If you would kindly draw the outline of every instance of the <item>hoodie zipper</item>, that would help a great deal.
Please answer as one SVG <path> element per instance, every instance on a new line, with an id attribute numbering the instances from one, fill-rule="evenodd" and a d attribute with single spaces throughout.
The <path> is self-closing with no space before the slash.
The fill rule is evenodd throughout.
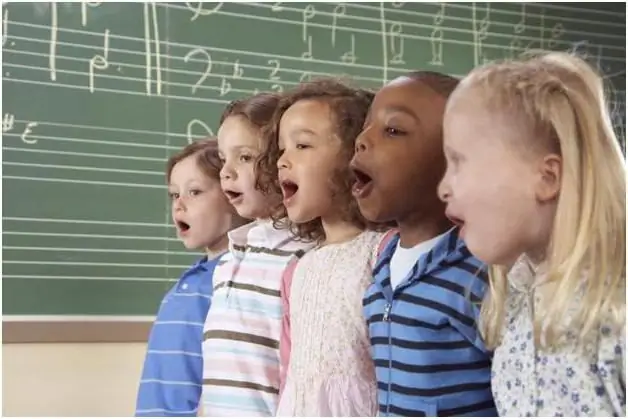
<path id="1" fill-rule="evenodd" d="M 383 319 L 387 324 L 388 340 L 388 353 L 389 357 L 388 364 L 388 384 L 386 404 L 386 416 L 390 415 L 390 396 L 392 389 L 392 340 L 391 327 L 390 314 L 392 307 L 392 302 L 393 301 L 389 302 L 387 300 L 384 312 Z"/>

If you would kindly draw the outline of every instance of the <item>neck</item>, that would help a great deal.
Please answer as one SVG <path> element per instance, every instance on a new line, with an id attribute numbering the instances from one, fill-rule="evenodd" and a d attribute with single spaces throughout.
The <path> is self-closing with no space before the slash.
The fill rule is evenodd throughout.
<path id="1" fill-rule="evenodd" d="M 435 215 L 430 217 L 423 214 L 414 214 L 402 220 L 398 220 L 397 223 L 400 236 L 400 245 L 405 248 L 413 247 L 420 243 L 424 242 L 444 233 L 453 227 L 453 224 L 442 214 Z"/>
<path id="2" fill-rule="evenodd" d="M 220 254 L 225 252 L 228 248 L 228 244 L 229 240 L 227 235 L 225 234 L 220 237 L 214 242 L 207 246 L 206 245 L 205 251 L 209 259 L 213 259 Z"/>
<path id="3" fill-rule="evenodd" d="M 363 231 L 353 224 L 333 217 L 322 217 L 321 220 L 322 226 L 325 233 L 325 241 L 322 243 L 325 245 L 337 243 L 342 243 L 352 239 L 361 233 Z"/>

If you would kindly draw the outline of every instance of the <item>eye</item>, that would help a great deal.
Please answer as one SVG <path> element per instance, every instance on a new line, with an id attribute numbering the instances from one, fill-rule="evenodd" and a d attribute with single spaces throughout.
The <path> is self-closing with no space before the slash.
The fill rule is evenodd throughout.
<path id="1" fill-rule="evenodd" d="M 300 144 L 300 143 L 296 145 L 296 149 L 301 150 L 307 149 L 312 147 L 311 146 L 306 144 Z"/>
<path id="2" fill-rule="evenodd" d="M 196 196 L 201 194 L 202 192 L 201 190 L 197 189 L 192 189 L 189 191 L 189 195 L 192 196 Z"/>
<path id="3" fill-rule="evenodd" d="M 239 158 L 240 162 L 245 163 L 251 162 L 253 159 L 254 158 L 250 155 L 246 154 L 241 154 Z"/>
<path id="4" fill-rule="evenodd" d="M 390 126 L 386 126 L 384 130 L 386 135 L 392 137 L 402 136 L 408 133 L 400 129 L 393 127 Z"/>
<path id="5" fill-rule="evenodd" d="M 221 165 L 224 165 L 226 161 L 226 160 L 223 156 L 219 156 L 218 158 Z"/>
<path id="6" fill-rule="evenodd" d="M 179 194 L 175 192 L 168 192 L 168 197 L 169 195 L 170 200 L 174 200 L 178 198 L 179 196 Z"/>

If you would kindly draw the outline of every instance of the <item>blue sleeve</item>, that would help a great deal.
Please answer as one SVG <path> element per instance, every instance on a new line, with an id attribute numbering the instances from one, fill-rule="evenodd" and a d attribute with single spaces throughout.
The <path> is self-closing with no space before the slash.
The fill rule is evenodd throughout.
<path id="1" fill-rule="evenodd" d="M 202 377 L 194 377 L 194 365 L 189 365 L 188 358 L 173 357 L 170 365 L 164 365 L 162 356 L 151 353 L 151 351 L 160 349 L 164 345 L 160 341 L 159 325 L 161 321 L 170 320 L 165 302 L 173 296 L 176 288 L 176 284 L 164 297 L 149 336 L 147 352 L 144 362 L 137 398 L 135 416 L 142 417 L 197 416 L 198 405 L 200 398 L 201 388 L 193 385 L 194 381 L 200 381 Z M 178 390 L 166 380 L 172 373 L 170 366 L 180 369 L 180 377 L 191 383 L 188 385 L 177 385 Z"/>
<path id="2" fill-rule="evenodd" d="M 464 260 L 465 269 L 458 267 L 451 267 L 455 270 L 457 278 L 456 282 L 464 288 L 464 294 L 456 297 L 456 310 L 463 316 L 457 317 L 452 319 L 452 326 L 479 350 L 485 353 L 491 353 L 486 348 L 482 339 L 478 327 L 481 303 L 488 288 L 488 276 L 485 266 L 475 258 L 471 257 Z M 471 273 L 469 268 L 473 268 L 475 273 Z"/>
<path id="3" fill-rule="evenodd" d="M 151 330 L 138 393 L 135 415 L 152 417 L 161 416 L 197 416 L 202 390 L 203 367 L 202 348 L 203 325 L 209 309 L 212 291 L 213 273 L 216 263 L 205 263 L 205 271 L 195 273 L 200 277 L 184 291 L 175 285 L 166 295 L 160 306 L 155 323 Z"/>

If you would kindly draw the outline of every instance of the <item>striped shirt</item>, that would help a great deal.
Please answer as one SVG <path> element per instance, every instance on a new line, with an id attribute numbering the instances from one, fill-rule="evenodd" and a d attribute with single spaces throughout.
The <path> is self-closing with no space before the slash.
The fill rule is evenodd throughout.
<path id="1" fill-rule="evenodd" d="M 280 294 L 280 286 L 283 273 L 292 257 L 301 255 L 314 245 L 296 241 L 288 231 L 274 229 L 270 221 L 257 221 L 229 232 L 230 252 L 223 257 L 215 271 L 213 301 L 204 326 L 203 358 L 204 362 L 202 403 L 204 416 L 274 416 L 277 407 L 279 384 L 279 342 L 282 316 Z"/>
<path id="2" fill-rule="evenodd" d="M 218 259 L 209 259 L 205 257 L 197 262 L 187 270 L 162 300 L 157 316 L 149 337 L 148 346 L 138 393 L 135 416 L 196 416 L 201 395 L 203 362 L 201 349 L 203 324 L 209 309 L 212 290 L 212 275 Z"/>
<path id="3" fill-rule="evenodd" d="M 462 241 L 458 239 L 458 229 L 452 229 L 427 253 L 420 257 L 407 277 L 393 290 L 390 283 L 390 261 L 399 239 L 398 234 L 393 238 L 381 254 L 374 270 L 374 282 L 367 291 L 363 301 L 377 377 L 379 410 L 381 416 L 496 416 L 491 390 L 491 355 L 482 344 L 476 325 L 479 308 L 478 303 L 483 296 L 487 283 L 487 276 L 480 262 L 472 256 Z"/>

